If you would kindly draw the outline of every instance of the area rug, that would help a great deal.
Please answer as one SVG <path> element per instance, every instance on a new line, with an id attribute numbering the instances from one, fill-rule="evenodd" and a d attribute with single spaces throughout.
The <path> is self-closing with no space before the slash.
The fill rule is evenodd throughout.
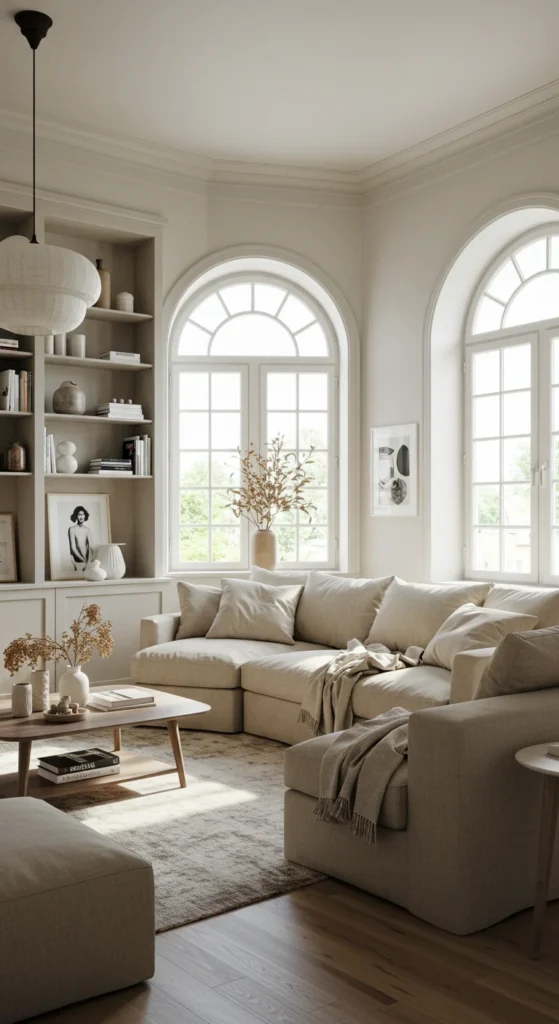
<path id="1" fill-rule="evenodd" d="M 180 731 L 187 775 L 187 789 L 179 789 L 176 774 L 70 795 L 51 801 L 56 806 L 150 861 L 154 867 L 157 931 L 163 931 L 303 887 L 324 877 L 320 874 L 286 861 L 283 855 L 283 745 L 245 734 L 229 735 Z M 122 747 L 174 764 L 167 729 L 145 728 L 122 729 Z M 32 744 L 32 768 L 38 755 L 95 746 L 111 747 L 112 730 Z M 17 752 L 14 744 L 0 743 L 0 772 L 17 770 Z"/>

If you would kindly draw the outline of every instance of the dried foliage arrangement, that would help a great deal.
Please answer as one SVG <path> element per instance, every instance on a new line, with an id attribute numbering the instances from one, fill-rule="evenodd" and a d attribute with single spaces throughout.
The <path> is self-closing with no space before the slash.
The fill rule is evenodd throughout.
<path id="1" fill-rule="evenodd" d="M 269 530 L 279 514 L 299 510 L 308 516 L 310 522 L 316 507 L 305 499 L 305 490 L 312 482 L 305 467 L 312 464 L 313 447 L 300 461 L 293 452 L 284 452 L 284 438 L 279 435 L 272 440 L 265 455 L 259 453 L 251 443 L 245 455 L 238 449 L 243 483 L 238 488 L 228 487 L 228 494 L 231 499 L 227 506 L 237 518 L 244 517 L 254 524 L 258 530 Z"/>
<path id="2" fill-rule="evenodd" d="M 4 665 L 12 677 L 26 662 L 34 671 L 41 662 L 56 661 L 65 661 L 68 665 L 75 666 L 89 662 L 96 651 L 103 658 L 109 657 L 113 650 L 112 621 L 102 621 L 100 608 L 96 603 L 83 607 L 78 618 L 74 620 L 69 629 L 62 634 L 61 643 L 45 635 L 37 639 L 28 633 L 23 637 L 13 640 L 4 651 Z"/>

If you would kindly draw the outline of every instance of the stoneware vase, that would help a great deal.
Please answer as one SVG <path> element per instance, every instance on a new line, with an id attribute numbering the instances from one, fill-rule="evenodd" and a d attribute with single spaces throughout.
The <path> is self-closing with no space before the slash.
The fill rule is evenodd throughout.
<path id="1" fill-rule="evenodd" d="M 32 687 L 31 682 L 21 682 L 13 684 L 12 689 L 12 717 L 17 718 L 21 718 L 30 716 L 32 712 Z"/>
<path id="2" fill-rule="evenodd" d="M 57 390 L 53 393 L 53 411 L 58 414 L 75 415 L 84 415 L 86 407 L 86 400 L 84 392 L 74 383 L 70 381 L 64 381 Z"/>
<path id="3" fill-rule="evenodd" d="M 49 705 L 50 683 L 48 670 L 36 670 L 31 673 L 32 705 L 33 712 L 43 711 L 48 709 Z"/>
<path id="4" fill-rule="evenodd" d="M 101 285 L 101 292 L 99 298 L 95 304 L 96 307 L 109 309 L 111 305 L 111 279 L 110 272 L 103 268 L 103 259 L 96 259 L 96 267 L 98 271 Z"/>
<path id="5" fill-rule="evenodd" d="M 251 541 L 251 564 L 270 570 L 275 570 L 277 558 L 277 540 L 276 535 L 273 530 L 259 530 L 252 534 Z"/>
<path id="6" fill-rule="evenodd" d="M 59 474 L 72 474 L 76 472 L 78 468 L 78 460 L 75 458 L 76 446 L 72 441 L 62 441 L 57 444 L 56 449 L 57 456 L 56 459 L 56 469 Z"/>
<path id="7" fill-rule="evenodd" d="M 89 680 L 87 676 L 81 669 L 81 665 L 75 666 L 67 666 L 67 669 L 60 678 L 58 682 L 58 689 L 61 696 L 68 696 L 71 703 L 75 702 L 81 707 L 85 707 L 89 697 Z"/>
<path id="8" fill-rule="evenodd" d="M 123 578 L 126 568 L 124 559 L 120 549 L 122 545 L 114 543 L 99 546 L 96 552 L 96 556 L 100 563 L 101 568 L 105 570 L 107 580 L 113 580 Z"/>

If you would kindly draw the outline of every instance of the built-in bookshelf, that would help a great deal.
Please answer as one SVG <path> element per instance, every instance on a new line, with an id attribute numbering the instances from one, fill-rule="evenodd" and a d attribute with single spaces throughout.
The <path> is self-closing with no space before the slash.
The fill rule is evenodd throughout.
<path id="1" fill-rule="evenodd" d="M 56 493 L 83 495 L 103 492 L 109 495 L 112 540 L 125 544 L 126 577 L 136 581 L 161 576 L 162 566 L 160 509 L 163 480 L 158 452 L 158 412 L 156 408 L 156 381 L 165 377 L 162 367 L 160 268 L 161 228 L 156 218 L 145 219 L 128 211 L 113 212 L 88 202 L 39 200 L 37 220 L 39 241 L 71 248 L 94 261 L 99 257 L 111 275 L 111 297 L 124 290 L 134 295 L 136 312 L 127 313 L 114 309 L 89 308 L 82 325 L 73 332 L 86 335 L 86 358 L 45 353 L 45 338 L 20 337 L 18 350 L 0 348 L 0 372 L 9 369 L 32 374 L 33 390 L 29 412 L 0 412 L 0 512 L 12 512 L 15 517 L 20 585 L 47 585 L 50 580 L 47 531 L 47 496 Z M 152 466 L 150 476 L 100 477 L 87 472 L 91 459 L 122 458 L 125 438 L 139 434 L 151 437 Z M 0 240 L 14 234 L 29 234 L 29 205 L 26 199 L 0 196 Z M 55 444 L 69 440 L 75 444 L 78 469 L 75 474 L 45 473 L 44 434 L 53 434 Z M 58 414 L 53 411 L 52 394 L 67 379 L 78 385 L 87 396 L 84 416 Z M 109 418 L 97 415 L 97 407 L 116 398 L 142 406 L 143 418 Z M 7 472 L 7 450 L 15 440 L 24 445 L 27 455 L 26 473 Z M 111 350 L 140 353 L 140 363 L 115 363 L 101 357 Z"/>

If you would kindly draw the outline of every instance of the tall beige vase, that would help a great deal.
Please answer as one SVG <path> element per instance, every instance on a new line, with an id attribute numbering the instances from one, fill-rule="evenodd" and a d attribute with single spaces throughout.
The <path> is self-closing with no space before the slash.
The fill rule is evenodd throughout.
<path id="1" fill-rule="evenodd" d="M 259 530 L 252 534 L 251 543 L 251 564 L 270 570 L 275 569 L 277 558 L 277 541 L 276 534 L 271 529 L 266 530 Z"/>

